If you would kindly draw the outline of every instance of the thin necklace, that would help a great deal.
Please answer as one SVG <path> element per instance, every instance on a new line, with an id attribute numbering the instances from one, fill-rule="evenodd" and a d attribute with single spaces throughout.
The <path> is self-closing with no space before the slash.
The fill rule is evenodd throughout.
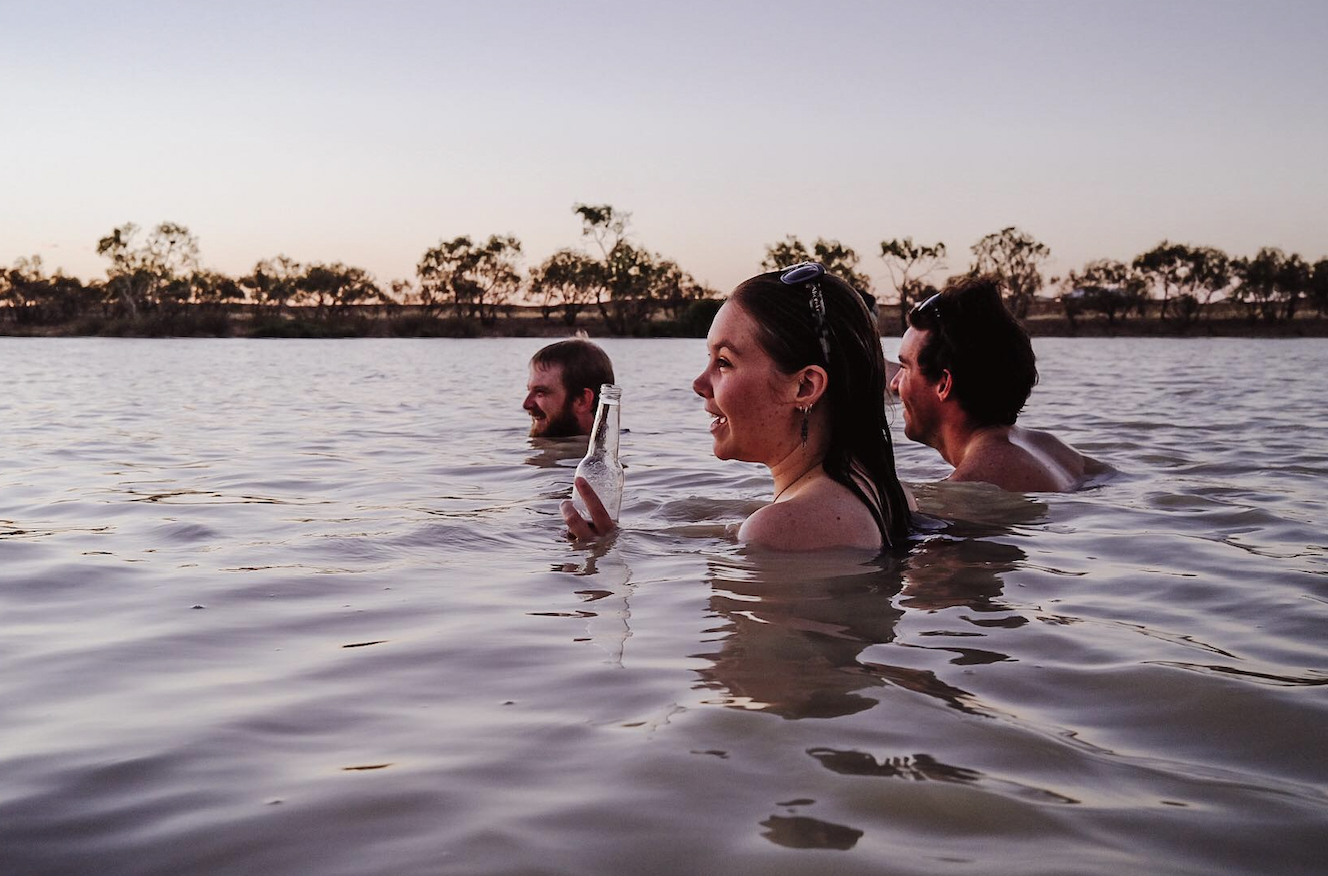
<path id="1" fill-rule="evenodd" d="M 772 504 L 778 501 L 780 497 L 792 487 L 803 479 L 816 468 L 821 465 L 821 461 L 816 461 L 806 469 L 796 478 L 776 493 L 772 500 Z"/>

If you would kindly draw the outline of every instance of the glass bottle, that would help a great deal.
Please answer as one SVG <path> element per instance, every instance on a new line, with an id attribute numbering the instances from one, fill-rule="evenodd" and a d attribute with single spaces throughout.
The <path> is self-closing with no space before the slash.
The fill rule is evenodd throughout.
<path id="1" fill-rule="evenodd" d="M 576 469 L 576 476 L 587 480 L 613 520 L 617 521 L 620 510 L 624 477 L 619 455 L 619 442 L 621 387 L 611 384 L 604 384 L 600 386 L 599 401 L 586 454 Z M 572 491 L 573 503 L 578 512 L 588 518 L 589 512 L 574 485 Z"/>

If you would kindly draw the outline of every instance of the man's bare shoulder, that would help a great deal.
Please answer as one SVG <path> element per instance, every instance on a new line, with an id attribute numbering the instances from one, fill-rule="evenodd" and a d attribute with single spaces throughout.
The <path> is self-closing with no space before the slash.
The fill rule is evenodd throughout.
<path id="1" fill-rule="evenodd" d="M 1077 489 L 1101 464 L 1084 456 L 1048 432 L 1015 426 L 1003 429 L 991 430 L 976 438 L 950 479 L 957 481 L 979 481 L 993 484 L 1008 491 L 1027 492 L 1061 492 Z"/>

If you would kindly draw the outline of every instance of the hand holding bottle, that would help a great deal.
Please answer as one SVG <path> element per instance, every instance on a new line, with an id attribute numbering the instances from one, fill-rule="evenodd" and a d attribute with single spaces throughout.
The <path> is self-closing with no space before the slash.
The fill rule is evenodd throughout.
<path id="1" fill-rule="evenodd" d="M 579 512 L 571 499 L 562 500 L 560 508 L 567 526 L 569 538 L 576 541 L 597 539 L 613 532 L 618 526 L 587 480 L 582 477 L 576 477 L 574 483 L 574 491 L 587 508 L 590 518 L 586 518 Z"/>
<path id="2" fill-rule="evenodd" d="M 619 416 L 621 400 L 621 388 L 611 383 L 600 386 L 599 402 L 586 453 L 576 470 L 571 498 L 562 502 L 561 507 L 572 540 L 592 539 L 607 534 L 616 528 L 616 521 L 621 505 L 623 485 L 623 469 L 619 456 Z"/>

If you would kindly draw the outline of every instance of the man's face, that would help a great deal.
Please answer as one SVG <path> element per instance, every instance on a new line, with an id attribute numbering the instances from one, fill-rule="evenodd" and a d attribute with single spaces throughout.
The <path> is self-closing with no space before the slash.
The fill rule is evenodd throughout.
<path id="1" fill-rule="evenodd" d="M 528 385 L 528 393 L 522 407 L 531 416 L 530 436 L 546 438 L 575 436 L 583 433 L 573 408 L 573 401 L 566 389 L 560 364 L 543 367 L 531 364 Z"/>
<path id="2" fill-rule="evenodd" d="M 938 381 L 929 381 L 918 366 L 918 355 L 925 347 L 929 332 L 910 327 L 904 334 L 899 351 L 900 368 L 890 383 L 890 390 L 899 395 L 904 411 L 904 433 L 909 439 L 921 443 L 932 445 L 942 419 L 942 400 L 938 393 Z"/>

